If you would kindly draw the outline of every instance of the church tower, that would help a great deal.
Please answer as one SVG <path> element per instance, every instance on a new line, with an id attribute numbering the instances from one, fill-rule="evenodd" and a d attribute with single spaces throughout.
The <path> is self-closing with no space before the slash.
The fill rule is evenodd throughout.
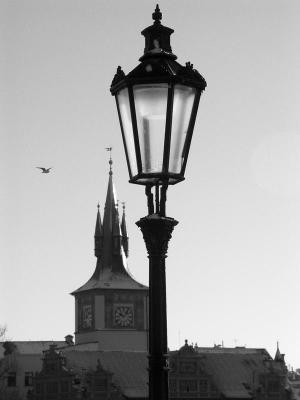
<path id="1" fill-rule="evenodd" d="M 75 344 L 98 342 L 98 350 L 114 350 L 147 351 L 148 323 L 148 288 L 134 279 L 129 272 L 127 267 L 128 247 L 128 240 L 125 217 L 125 206 L 123 202 L 123 210 L 122 221 L 120 221 L 117 198 L 113 182 L 112 163 L 110 158 L 110 168 L 106 200 L 102 223 L 99 207 L 97 213 L 94 239 L 95 243 L 94 253 L 97 260 L 95 271 L 90 279 L 82 286 L 73 292 L 75 299 Z"/>

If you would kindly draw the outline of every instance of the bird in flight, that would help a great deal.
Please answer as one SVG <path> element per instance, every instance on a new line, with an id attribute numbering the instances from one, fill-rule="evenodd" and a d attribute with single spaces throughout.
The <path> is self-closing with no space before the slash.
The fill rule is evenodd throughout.
<path id="1" fill-rule="evenodd" d="M 42 170 L 42 173 L 49 173 L 52 168 L 53 167 L 48 168 L 40 167 L 35 167 Z"/>

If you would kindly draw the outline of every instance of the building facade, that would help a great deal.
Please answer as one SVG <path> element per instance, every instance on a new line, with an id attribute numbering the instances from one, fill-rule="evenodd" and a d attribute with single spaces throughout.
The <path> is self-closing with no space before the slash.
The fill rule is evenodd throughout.
<path id="1" fill-rule="evenodd" d="M 79 350 L 76 345 L 62 347 L 52 344 L 48 350 L 44 351 L 42 359 L 37 355 L 41 363 L 37 372 L 25 372 L 32 361 L 29 356 L 21 355 L 15 351 L 6 357 L 7 364 L 10 368 L 6 375 L 6 382 L 10 385 L 0 400 L 19 400 L 23 399 L 38 400 L 104 399 L 108 400 L 131 399 L 140 400 L 148 398 L 148 368 L 147 352 L 137 351 L 119 351 Z M 179 350 L 169 352 L 169 397 L 173 400 L 203 399 L 212 400 L 232 399 L 249 400 L 294 400 L 293 391 L 287 377 L 287 371 L 282 354 L 278 351 L 273 359 L 265 349 L 233 348 L 225 348 L 217 346 L 210 348 L 201 348 L 190 345 L 186 342 Z M 23 371 L 22 379 L 27 380 L 28 393 L 17 391 L 16 374 L 17 370 L 19 375 Z"/>

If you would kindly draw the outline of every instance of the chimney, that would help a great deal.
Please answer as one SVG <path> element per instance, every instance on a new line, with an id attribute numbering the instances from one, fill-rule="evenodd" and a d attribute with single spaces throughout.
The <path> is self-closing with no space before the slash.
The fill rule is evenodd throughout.
<path id="1" fill-rule="evenodd" d="M 70 346 L 73 345 L 74 345 L 73 339 L 73 335 L 69 335 L 71 334 L 65 336 L 65 343 Z"/>

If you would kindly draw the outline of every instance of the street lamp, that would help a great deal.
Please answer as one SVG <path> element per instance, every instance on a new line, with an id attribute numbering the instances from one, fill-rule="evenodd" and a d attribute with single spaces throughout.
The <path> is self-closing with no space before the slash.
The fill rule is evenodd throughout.
<path id="1" fill-rule="evenodd" d="M 144 55 L 140 59 L 140 64 L 126 75 L 119 66 L 111 85 L 111 92 L 115 97 L 130 178 L 129 182 L 145 186 L 148 206 L 148 216 L 140 219 L 137 224 L 142 231 L 149 257 L 149 400 L 164 400 L 168 399 L 167 332 L 165 266 L 168 244 L 174 227 L 179 222 L 165 215 L 167 187 L 183 180 L 198 107 L 201 94 L 207 85 L 205 81 L 189 61 L 184 67 L 178 63 L 170 45 L 170 35 L 175 31 L 161 24 L 162 16 L 158 4 L 152 16 L 154 23 L 141 32 L 145 39 Z M 155 187 L 155 202 L 152 191 Z"/>

